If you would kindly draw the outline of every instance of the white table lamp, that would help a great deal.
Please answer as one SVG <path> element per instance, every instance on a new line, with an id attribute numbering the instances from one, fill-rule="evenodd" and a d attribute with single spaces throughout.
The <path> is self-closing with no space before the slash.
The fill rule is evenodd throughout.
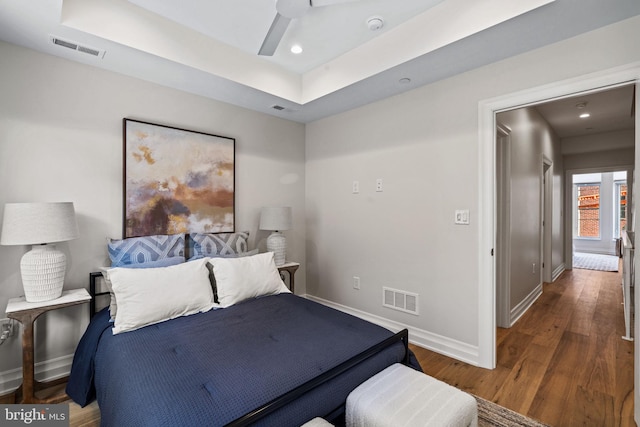
<path id="1" fill-rule="evenodd" d="M 292 228 L 292 211 L 291 207 L 263 207 L 261 211 L 259 228 L 262 230 L 269 230 L 273 231 L 267 239 L 267 250 L 274 253 L 274 258 L 276 266 L 280 266 L 285 263 L 286 255 L 286 237 L 280 232 Z"/>
<path id="2" fill-rule="evenodd" d="M 68 202 L 58 203 L 5 203 L 0 241 L 1 245 L 33 245 L 31 250 L 24 254 L 21 260 L 21 273 L 26 301 L 33 302 L 47 301 L 61 297 L 66 267 L 66 257 L 64 253 L 56 249 L 55 245 L 49 244 L 76 239 L 79 235 L 73 203 Z"/>

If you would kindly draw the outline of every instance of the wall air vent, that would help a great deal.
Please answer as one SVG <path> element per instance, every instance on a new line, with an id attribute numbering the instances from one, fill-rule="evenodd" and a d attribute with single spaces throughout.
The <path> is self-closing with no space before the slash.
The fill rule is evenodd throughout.
<path id="1" fill-rule="evenodd" d="M 285 107 L 278 105 L 273 105 L 272 108 L 276 110 L 281 111 L 285 109 Z"/>
<path id="2" fill-rule="evenodd" d="M 418 306 L 418 294 L 386 287 L 383 287 L 383 306 L 393 309 L 416 315 L 419 315 Z"/>
<path id="3" fill-rule="evenodd" d="M 51 35 L 50 39 L 53 44 L 87 54 L 100 58 L 104 58 L 105 51 L 82 45 L 72 41 L 67 40 Z"/>

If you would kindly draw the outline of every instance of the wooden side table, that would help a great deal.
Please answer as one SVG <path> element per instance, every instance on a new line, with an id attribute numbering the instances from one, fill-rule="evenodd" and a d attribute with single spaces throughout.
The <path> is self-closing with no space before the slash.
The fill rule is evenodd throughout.
<path id="1" fill-rule="evenodd" d="M 292 293 L 294 293 L 294 286 L 295 288 L 294 278 L 296 270 L 299 268 L 300 264 L 296 262 L 286 262 L 286 263 L 278 267 L 278 269 L 283 280 L 284 280 L 283 273 L 286 271 L 289 277 L 289 288 Z"/>
<path id="2" fill-rule="evenodd" d="M 91 298 L 85 288 L 64 291 L 60 297 L 50 301 L 30 303 L 26 301 L 24 297 L 14 298 L 9 300 L 6 310 L 6 316 L 22 323 L 23 327 L 22 347 L 23 353 L 23 382 L 16 394 L 16 403 L 58 403 L 67 399 L 66 394 L 58 395 L 42 399 L 35 397 L 35 392 L 51 386 L 63 383 L 67 377 L 47 382 L 42 382 L 35 380 L 34 371 L 34 321 L 44 312 L 89 302 Z"/>

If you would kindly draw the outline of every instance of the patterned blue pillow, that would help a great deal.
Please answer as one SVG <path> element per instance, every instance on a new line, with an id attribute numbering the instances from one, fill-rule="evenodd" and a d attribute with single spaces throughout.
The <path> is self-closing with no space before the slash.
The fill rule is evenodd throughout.
<path id="1" fill-rule="evenodd" d="M 193 233 L 189 234 L 189 260 L 207 257 L 232 257 L 248 252 L 248 245 L 249 231 L 244 232 L 208 234 L 204 233 Z"/>
<path id="2" fill-rule="evenodd" d="M 128 266 L 134 264 L 146 263 L 172 257 L 183 257 L 185 245 L 185 234 L 177 234 L 175 235 L 157 235 L 131 238 L 119 240 L 112 239 L 108 239 L 108 250 L 112 267 Z"/>

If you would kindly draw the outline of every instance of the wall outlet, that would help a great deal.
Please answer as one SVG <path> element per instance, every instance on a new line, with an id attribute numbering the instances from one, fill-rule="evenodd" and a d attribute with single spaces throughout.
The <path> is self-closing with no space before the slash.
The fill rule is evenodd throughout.
<path id="1" fill-rule="evenodd" d="M 360 288 L 360 277 L 356 276 L 353 276 L 353 288 L 357 290 L 361 289 Z"/>
<path id="2" fill-rule="evenodd" d="M 383 182 L 382 178 L 378 178 L 376 181 L 376 192 L 382 192 L 383 190 Z"/>
<path id="3" fill-rule="evenodd" d="M 536 263 L 532 263 L 532 274 L 535 274 L 536 272 Z"/>
<path id="4" fill-rule="evenodd" d="M 359 181 L 355 181 L 355 179 L 352 184 L 352 193 L 355 194 L 359 193 Z"/>
<path id="5" fill-rule="evenodd" d="M 13 337 L 16 333 L 17 328 L 13 319 L 5 318 L 0 320 L 0 342 L 1 342 L 10 337 Z"/>

